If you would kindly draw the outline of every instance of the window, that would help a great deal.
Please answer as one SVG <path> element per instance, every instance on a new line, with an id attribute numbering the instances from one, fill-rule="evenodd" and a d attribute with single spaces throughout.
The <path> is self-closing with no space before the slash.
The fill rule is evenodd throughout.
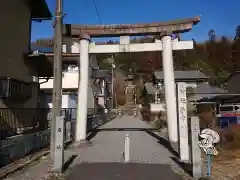
<path id="1" fill-rule="evenodd" d="M 240 107 L 238 106 L 234 106 L 235 111 L 239 110 Z"/>
<path id="2" fill-rule="evenodd" d="M 3 98 L 7 98 L 9 96 L 8 89 L 9 85 L 8 87 L 9 83 L 8 85 L 8 80 L 6 79 L 0 79 L 0 97 Z"/>
<path id="3" fill-rule="evenodd" d="M 6 98 L 19 99 L 28 99 L 32 94 L 32 89 L 33 87 L 31 83 L 27 83 L 20 81 L 12 79 L 4 78 L 6 79 L 0 79 L 0 97 Z"/>

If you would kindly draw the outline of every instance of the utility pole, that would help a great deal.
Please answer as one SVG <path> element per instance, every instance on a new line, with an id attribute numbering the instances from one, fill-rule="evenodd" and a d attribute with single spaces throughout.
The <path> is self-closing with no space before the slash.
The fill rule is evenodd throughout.
<path id="1" fill-rule="evenodd" d="M 115 68 L 115 65 L 113 61 L 112 66 L 112 82 L 111 86 L 112 84 L 111 90 L 112 88 L 112 100 L 111 98 L 112 102 L 112 109 L 114 109 L 114 96 L 116 98 L 114 95 L 114 82 L 115 84 L 114 74 L 115 70 L 114 72 Z M 115 106 L 116 106 L 116 105 L 115 104 Z"/>
<path id="2" fill-rule="evenodd" d="M 112 80 L 111 87 L 111 94 L 112 98 L 111 99 L 111 104 L 113 110 L 114 108 L 114 93 L 115 95 L 114 91 L 114 87 L 115 83 L 114 85 L 115 81 L 114 76 L 115 70 L 115 66 L 114 62 L 115 64 L 114 57 L 113 55 L 110 59 L 109 57 L 109 60 L 108 60 L 111 65 L 111 72 L 112 70 L 111 75 L 112 75 L 111 80 Z"/>
<path id="3" fill-rule="evenodd" d="M 52 98 L 53 103 L 52 114 L 51 133 L 51 156 L 52 160 L 54 160 L 55 148 L 55 137 L 56 119 L 61 116 L 62 92 L 62 26 L 63 22 L 62 9 L 62 0 L 57 0 L 56 3 L 56 10 L 55 15 L 54 30 L 54 68 L 53 75 L 54 73 L 53 88 L 53 100 Z"/>

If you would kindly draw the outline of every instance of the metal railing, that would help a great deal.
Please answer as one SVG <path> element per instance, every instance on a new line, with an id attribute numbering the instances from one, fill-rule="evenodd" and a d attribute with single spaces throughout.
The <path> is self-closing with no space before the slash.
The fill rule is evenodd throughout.
<path id="1" fill-rule="evenodd" d="M 52 108 L 0 108 L 0 140 L 2 140 L 12 136 L 23 134 L 27 134 L 42 131 L 47 129 L 51 127 L 52 112 Z M 90 131 L 100 125 L 105 123 L 109 119 L 109 115 L 104 114 L 104 112 L 94 114 L 91 110 L 87 118 L 87 130 Z M 77 108 L 62 108 L 61 112 L 61 116 L 65 117 L 66 124 L 71 130 L 71 136 L 74 136 L 77 116 Z"/>
<path id="2" fill-rule="evenodd" d="M 0 111 L 0 140 L 5 139 L 8 137 L 15 136 L 15 135 L 32 133 L 44 130 L 49 128 L 51 123 L 50 124 L 51 119 L 52 109 L 50 108 L 1 108 Z M 61 115 L 66 117 L 66 121 L 71 121 L 75 119 L 76 119 L 76 108 L 63 108 L 61 111 Z"/>
<path id="3" fill-rule="evenodd" d="M 48 128 L 48 124 L 46 115 L 49 110 L 49 109 L 28 108 L 1 108 L 0 111 L 0 139 L 4 139 L 11 136 L 39 131 Z"/>

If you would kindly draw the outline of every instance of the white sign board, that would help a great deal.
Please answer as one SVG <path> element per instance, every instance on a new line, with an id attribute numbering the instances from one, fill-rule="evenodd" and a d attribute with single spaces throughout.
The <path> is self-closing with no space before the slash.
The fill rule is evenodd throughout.
<path id="1" fill-rule="evenodd" d="M 178 108 L 178 112 L 179 136 L 179 141 L 180 157 L 181 161 L 188 161 L 189 159 L 189 151 L 188 134 L 188 130 L 187 111 L 187 104 L 186 87 L 186 83 L 180 82 L 181 83 L 177 83 L 177 88 Z"/>
<path id="2" fill-rule="evenodd" d="M 214 145 L 215 145 L 215 144 L 220 142 L 220 138 L 219 134 L 215 131 L 211 129 L 207 128 L 203 130 L 202 130 L 199 136 L 203 139 L 199 142 L 199 147 L 203 150 L 206 155 L 217 155 L 218 153 L 218 152 Z"/>
<path id="3" fill-rule="evenodd" d="M 64 161 L 64 116 L 60 116 L 62 117 L 56 117 L 56 125 L 55 134 L 56 132 L 55 141 L 55 149 L 54 158 L 53 167 L 53 171 L 56 172 L 62 173 L 63 169 Z"/>

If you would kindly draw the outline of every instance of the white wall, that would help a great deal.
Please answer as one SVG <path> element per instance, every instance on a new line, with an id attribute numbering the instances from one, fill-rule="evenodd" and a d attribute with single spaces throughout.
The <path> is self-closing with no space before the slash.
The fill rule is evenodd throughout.
<path id="1" fill-rule="evenodd" d="M 69 64 L 69 67 L 66 72 L 65 70 L 63 73 L 62 84 L 62 88 L 65 89 L 76 89 L 78 88 L 79 76 L 79 67 L 72 68 Z M 92 70 L 92 68 L 96 69 L 100 69 L 99 68 L 98 62 L 95 55 L 91 55 L 89 62 L 89 76 L 91 76 Z M 39 79 L 39 83 L 43 83 L 41 84 L 40 85 L 40 89 L 52 89 L 53 87 L 53 79 L 49 79 L 47 83 L 45 79 Z M 79 48 L 79 44 L 78 43 L 77 48 Z"/>
<path id="2" fill-rule="evenodd" d="M 67 94 L 63 94 L 62 97 L 62 108 L 77 108 L 77 95 Z M 52 108 L 52 95 L 46 94 L 41 97 L 41 102 L 40 107 L 43 108 Z"/>
<path id="3" fill-rule="evenodd" d="M 65 89 L 77 89 L 78 87 L 78 71 L 71 71 L 73 72 L 69 71 L 71 72 L 63 72 L 62 84 L 62 88 Z M 44 82 L 47 80 L 43 79 L 40 79 L 39 82 L 43 84 L 40 84 L 40 89 L 53 89 L 53 79 L 49 79 L 49 81 L 48 82 Z"/>

